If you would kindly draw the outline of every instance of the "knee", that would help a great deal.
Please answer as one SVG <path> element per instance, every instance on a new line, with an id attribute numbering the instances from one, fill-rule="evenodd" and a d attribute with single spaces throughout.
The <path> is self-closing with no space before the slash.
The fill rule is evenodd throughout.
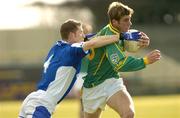
<path id="1" fill-rule="evenodd" d="M 132 110 L 131 110 L 127 112 L 123 114 L 122 113 L 122 118 L 134 118 L 135 114 L 136 113 Z"/>

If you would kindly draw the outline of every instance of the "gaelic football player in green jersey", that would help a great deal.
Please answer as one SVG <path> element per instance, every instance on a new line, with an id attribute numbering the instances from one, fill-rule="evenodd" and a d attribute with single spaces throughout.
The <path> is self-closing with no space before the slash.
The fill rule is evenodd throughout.
<path id="1" fill-rule="evenodd" d="M 116 43 L 92 50 L 92 52 L 89 58 L 90 61 L 88 67 L 87 76 L 84 77 L 83 91 L 82 98 L 85 118 L 99 118 L 102 110 L 104 109 L 106 104 L 118 113 L 121 118 L 134 118 L 134 107 L 132 99 L 123 83 L 122 77 L 117 72 L 127 72 L 140 70 L 145 68 L 148 64 L 152 64 L 160 59 L 160 51 L 156 50 L 149 53 L 143 58 L 137 58 L 130 56 L 126 56 L 124 52 L 123 42 L 118 42 L 120 43 Z M 104 27 L 97 35 L 109 35 L 118 34 L 122 32 L 127 32 L 132 24 L 131 21 L 131 17 L 133 13 L 133 9 L 132 9 L 125 5 L 119 2 L 114 2 L 110 4 L 108 11 L 109 24 Z M 147 35 L 141 32 L 141 38 L 139 42 L 140 47 L 147 47 L 149 44 L 149 39 Z"/>

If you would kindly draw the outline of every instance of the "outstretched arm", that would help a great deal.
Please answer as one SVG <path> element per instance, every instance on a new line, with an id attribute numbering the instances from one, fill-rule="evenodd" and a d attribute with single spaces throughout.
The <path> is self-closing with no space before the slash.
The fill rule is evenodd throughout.
<path id="1" fill-rule="evenodd" d="M 106 56 L 108 59 L 110 63 L 116 72 L 117 71 L 124 71 L 122 72 L 126 71 L 124 72 L 135 71 L 140 70 L 144 68 L 145 68 L 145 64 L 143 58 L 135 58 L 130 56 L 126 56 L 119 45 L 117 44 L 113 44 L 106 46 Z"/>
<path id="2" fill-rule="evenodd" d="M 160 60 L 161 56 L 160 51 L 158 50 L 154 50 L 149 53 L 143 58 L 136 58 L 128 56 L 127 58 L 128 58 L 125 62 L 124 60 L 124 64 L 120 69 L 119 67 L 118 71 L 126 72 L 131 71 L 135 71 L 143 68 L 138 68 L 140 67 L 135 65 L 140 65 L 140 63 L 144 63 L 146 65 L 152 64 L 153 63 L 159 60 Z"/>
<path id="3" fill-rule="evenodd" d="M 160 51 L 156 50 L 152 51 L 149 53 L 143 58 L 137 58 L 130 56 L 126 56 L 118 45 L 116 43 L 115 45 L 111 44 L 111 45 L 106 46 L 106 55 L 110 63 L 114 69 L 116 71 L 127 72 L 140 70 L 144 68 L 145 68 L 146 65 L 151 64 L 159 60 L 161 56 L 160 53 Z"/>
<path id="4" fill-rule="evenodd" d="M 119 41 L 119 35 L 108 35 L 104 36 L 98 36 L 91 39 L 90 41 L 84 42 L 83 46 L 83 50 L 86 51 L 92 48 L 97 48 L 102 47 L 109 44 Z"/>

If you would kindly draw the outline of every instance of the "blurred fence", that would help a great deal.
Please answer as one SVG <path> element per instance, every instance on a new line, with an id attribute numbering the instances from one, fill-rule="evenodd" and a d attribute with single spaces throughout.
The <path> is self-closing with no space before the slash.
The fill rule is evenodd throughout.
<path id="1" fill-rule="evenodd" d="M 149 51 L 153 49 L 159 49 L 162 53 L 162 57 L 161 61 L 152 65 L 141 71 L 129 73 L 122 73 L 123 78 L 124 76 L 124 81 L 128 89 L 132 95 L 158 94 L 173 93 L 180 93 L 180 55 L 177 53 L 180 49 L 180 32 L 179 34 L 180 26 L 180 10 L 178 5 L 179 1 L 162 0 L 158 1 L 149 1 L 139 0 L 139 2 L 135 1 L 126 1 L 128 5 L 133 7 L 135 11 L 133 18 L 133 23 L 136 24 L 131 27 L 144 32 L 149 36 L 151 40 L 151 44 L 148 48 L 141 51 L 134 56 L 142 56 Z M 43 62 L 46 55 L 49 49 L 59 38 L 59 30 L 55 24 L 56 27 L 46 27 L 44 22 L 44 27 L 16 30 L 0 30 L 0 35 L 0 100 L 17 99 L 23 99 L 27 94 L 36 89 L 36 83 L 40 80 L 41 76 L 41 71 Z M 64 6 L 60 5 L 56 5 L 34 4 L 35 7 L 40 6 L 42 13 L 47 13 L 42 15 L 47 17 L 41 19 L 48 19 L 49 17 L 48 13 L 54 14 L 53 18 L 49 20 L 50 24 L 52 19 L 55 19 L 58 24 L 67 18 L 84 19 L 97 27 L 93 31 L 97 31 L 105 25 L 107 20 L 106 13 L 108 5 L 111 1 L 98 0 L 98 1 L 93 0 L 87 1 L 83 0 L 80 5 L 79 3 L 73 4 L 66 3 Z M 83 67 L 83 71 L 85 71 L 86 67 Z M 84 6 L 80 10 L 80 6 Z M 85 65 L 85 60 L 82 64 Z M 63 14 L 65 10 L 67 13 Z M 99 5 L 103 5 L 100 7 Z M 151 6 L 155 5 L 155 7 Z"/>
<path id="2" fill-rule="evenodd" d="M 53 45 L 58 38 L 57 30 L 51 29 L 37 29 L 33 30 L 7 31 L 0 31 L 0 37 L 1 42 L 0 51 L 1 56 L 0 57 L 0 85 L 0 100 L 7 99 L 21 99 L 25 97 L 29 92 L 35 90 L 36 86 L 36 82 L 40 81 L 41 75 L 41 71 L 43 62 L 46 55 L 51 45 Z M 133 26 L 147 33 L 151 38 L 151 44 L 149 50 L 142 50 L 134 56 L 142 56 L 150 50 L 154 48 L 160 49 L 162 53 L 162 57 L 161 61 L 152 65 L 141 71 L 129 73 L 123 73 L 124 80 L 127 85 L 128 89 L 133 95 L 152 94 L 176 93 L 180 93 L 180 67 L 179 60 L 180 58 L 177 52 L 180 48 L 177 44 L 180 40 L 176 40 L 180 38 L 178 31 L 179 27 L 177 26 L 154 26 L 145 25 L 141 26 Z M 85 69 L 85 67 L 82 68 Z"/>

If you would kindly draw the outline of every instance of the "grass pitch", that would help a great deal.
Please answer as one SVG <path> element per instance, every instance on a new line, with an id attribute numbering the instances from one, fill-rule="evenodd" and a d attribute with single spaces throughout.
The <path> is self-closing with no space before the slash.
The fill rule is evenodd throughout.
<path id="1" fill-rule="evenodd" d="M 136 111 L 136 118 L 180 118 L 180 95 L 167 95 L 165 96 L 151 96 L 137 97 L 133 97 L 134 102 Z M 55 112 L 52 117 L 53 118 L 78 118 L 79 108 L 79 101 L 77 100 L 64 100 L 63 102 L 58 105 Z M 0 118 L 17 118 L 20 107 L 22 101 L 1 101 L 0 104 Z M 118 113 L 116 113 L 108 107 L 105 109 L 107 110 L 102 113 L 102 117 L 100 118 L 119 118 L 117 114 Z"/>

